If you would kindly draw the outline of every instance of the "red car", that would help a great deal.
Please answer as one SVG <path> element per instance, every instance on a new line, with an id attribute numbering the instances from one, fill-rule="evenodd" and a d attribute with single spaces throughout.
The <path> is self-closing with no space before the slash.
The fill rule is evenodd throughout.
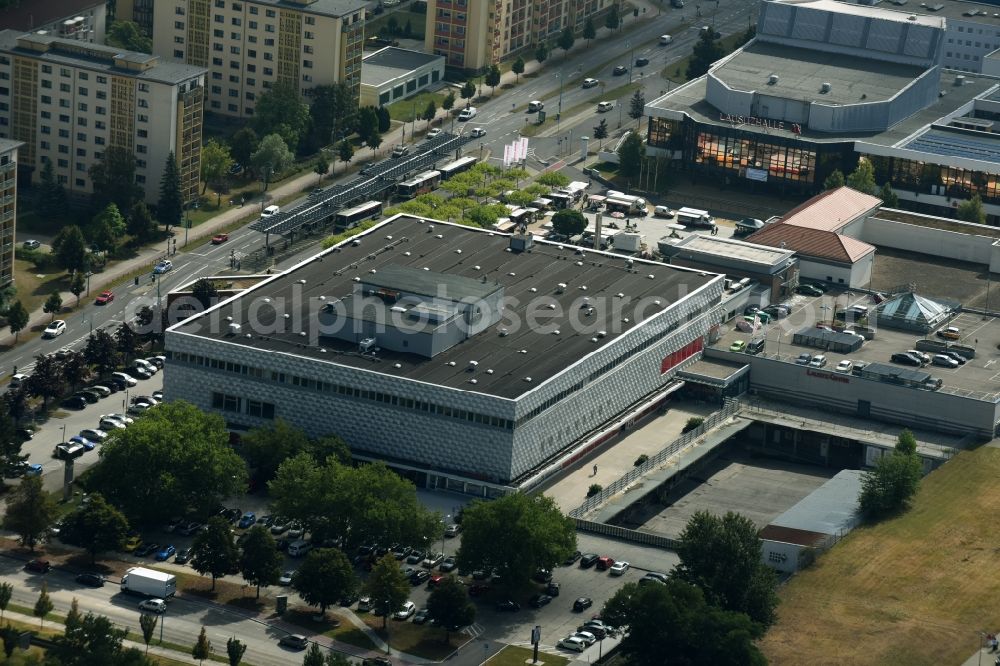
<path id="1" fill-rule="evenodd" d="M 109 291 L 104 291 L 97 297 L 95 303 L 98 305 L 106 305 L 114 300 L 114 296 L 113 292 Z"/>
<path id="2" fill-rule="evenodd" d="M 213 236 L 211 242 L 213 244 L 220 244 L 229 240 L 228 234 L 223 233 Z"/>
<path id="3" fill-rule="evenodd" d="M 598 558 L 596 565 L 596 569 L 600 571 L 606 570 L 610 568 L 615 562 L 614 558 L 607 556 L 603 556 Z"/>

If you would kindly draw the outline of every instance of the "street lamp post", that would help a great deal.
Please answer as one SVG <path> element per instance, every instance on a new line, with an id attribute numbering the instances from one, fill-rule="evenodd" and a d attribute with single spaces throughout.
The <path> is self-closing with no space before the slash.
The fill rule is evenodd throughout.
<path id="1" fill-rule="evenodd" d="M 188 243 L 188 233 L 191 226 L 190 215 L 190 210 L 192 207 L 196 209 L 200 207 L 197 201 L 190 201 L 185 207 L 185 235 L 184 242 L 185 248 Z"/>
<path id="2" fill-rule="evenodd" d="M 630 63 L 628 69 L 629 82 L 631 85 L 632 79 L 632 70 L 635 62 L 634 57 L 634 46 L 630 46 L 630 42 L 627 41 L 625 45 L 630 51 Z"/>
<path id="3" fill-rule="evenodd" d="M 61 443 L 64 444 L 66 443 L 65 434 L 66 430 L 66 426 L 64 423 L 61 427 L 62 435 L 61 437 L 62 441 Z"/>
<path id="4" fill-rule="evenodd" d="M 563 90 L 564 73 L 563 70 L 560 70 L 560 80 L 559 95 L 556 121 L 557 119 L 557 131 L 559 126 L 561 117 L 562 98 Z"/>

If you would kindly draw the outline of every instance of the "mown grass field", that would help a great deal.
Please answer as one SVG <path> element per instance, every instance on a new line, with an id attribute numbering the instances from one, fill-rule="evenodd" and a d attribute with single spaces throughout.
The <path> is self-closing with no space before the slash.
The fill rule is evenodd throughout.
<path id="1" fill-rule="evenodd" d="M 961 454 L 924 479 L 913 507 L 906 514 L 878 525 L 858 529 L 780 590 L 779 620 L 760 643 L 771 664 L 829 664 L 916 665 L 959 664 L 975 652 L 980 631 L 995 633 L 1000 627 L 996 605 L 1000 595 L 1000 533 L 996 528 L 997 509 L 1000 505 L 1000 448 L 985 447 Z"/>

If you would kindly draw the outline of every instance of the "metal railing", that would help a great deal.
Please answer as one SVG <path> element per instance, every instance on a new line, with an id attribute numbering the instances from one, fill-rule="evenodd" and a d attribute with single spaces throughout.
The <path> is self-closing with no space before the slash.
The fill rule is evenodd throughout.
<path id="1" fill-rule="evenodd" d="M 577 518 L 573 518 L 577 529 L 588 532 L 641 544 L 654 546 L 675 551 L 680 541 L 673 538 L 658 534 Z"/>
<path id="2" fill-rule="evenodd" d="M 668 445 L 641 464 L 633 468 L 593 496 L 588 498 L 578 507 L 570 511 L 569 516 L 578 520 L 592 511 L 645 475 L 655 470 L 670 458 L 690 446 L 707 432 L 739 412 L 743 406 L 738 399 L 727 399 L 722 409 L 706 418 L 697 428 L 682 434 Z"/>

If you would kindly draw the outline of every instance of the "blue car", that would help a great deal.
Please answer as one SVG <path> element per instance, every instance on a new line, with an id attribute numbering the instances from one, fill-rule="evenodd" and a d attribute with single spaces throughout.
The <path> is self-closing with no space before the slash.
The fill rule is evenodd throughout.
<path id="1" fill-rule="evenodd" d="M 20 468 L 25 476 L 41 476 L 43 472 L 42 464 L 33 463 L 35 464 L 24 462 Z"/>
<path id="2" fill-rule="evenodd" d="M 69 443 L 76 444 L 83 446 L 85 450 L 89 451 L 95 449 L 95 444 L 89 440 L 81 436 L 77 435 L 69 438 Z"/>
<path id="3" fill-rule="evenodd" d="M 155 558 L 158 561 L 165 561 L 176 554 L 176 548 L 172 545 L 167 545 L 161 550 L 156 553 Z"/>
<path id="4" fill-rule="evenodd" d="M 256 523 L 256 515 L 252 512 L 246 512 L 240 519 L 238 523 L 239 528 L 248 528 Z"/>

